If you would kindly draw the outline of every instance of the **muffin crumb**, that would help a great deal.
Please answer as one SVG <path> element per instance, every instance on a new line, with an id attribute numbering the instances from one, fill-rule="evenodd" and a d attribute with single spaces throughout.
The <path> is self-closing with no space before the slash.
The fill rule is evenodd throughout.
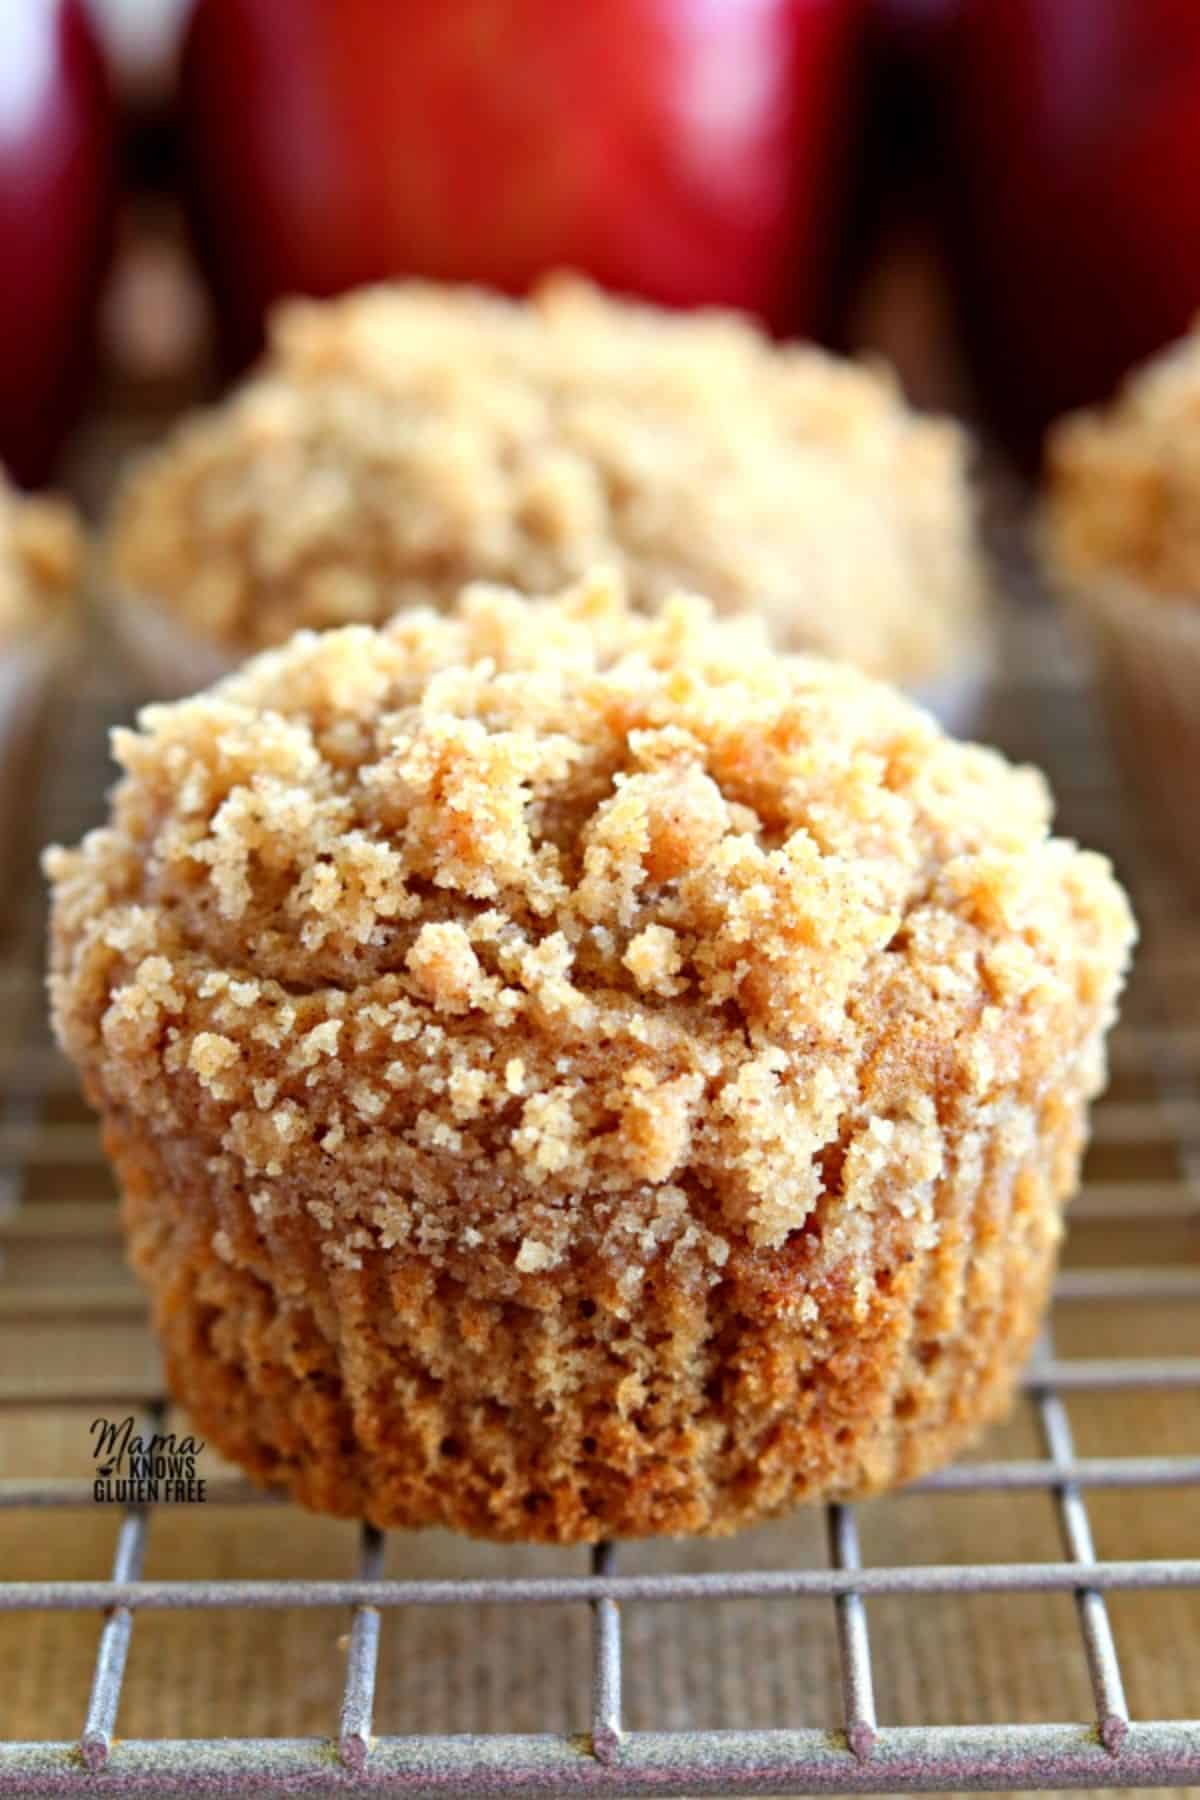
<path id="1" fill-rule="evenodd" d="M 69 611 L 81 578 L 84 556 L 83 534 L 73 509 L 61 500 L 17 493 L 0 470 L 0 644 L 16 644 L 63 618 Z"/>
<path id="2" fill-rule="evenodd" d="M 653 611 L 677 588 L 702 590 L 722 612 L 762 611 L 780 643 L 840 656 L 902 683 L 932 682 L 977 654 L 983 582 L 967 473 L 967 439 L 954 423 L 913 413 L 888 374 L 803 345 L 778 345 L 734 314 L 672 313 L 609 298 L 575 278 L 557 277 L 526 302 L 416 282 L 363 290 L 334 301 L 288 301 L 276 311 L 261 372 L 218 408 L 192 415 L 132 471 L 118 500 L 107 551 L 113 587 L 234 659 L 284 640 L 296 629 L 379 623 L 410 605 L 450 606 L 464 582 L 483 579 L 541 593 L 606 562 L 620 571 L 636 606 Z"/>
<path id="3" fill-rule="evenodd" d="M 1200 319 L 1187 337 L 1131 373 L 1109 406 L 1076 412 L 1059 421 L 1049 433 L 1047 452 L 1048 501 L 1047 518 L 1052 552 L 1062 572 L 1072 579 L 1120 575 L 1140 586 L 1151 600 L 1200 605 L 1200 534 L 1196 525 L 1200 497 Z"/>
<path id="4" fill-rule="evenodd" d="M 653 618 L 632 611 L 617 579 L 600 573 L 550 602 L 477 585 L 455 607 L 293 641 L 197 699 L 150 709 L 114 742 L 123 770 L 108 825 L 45 861 L 54 886 L 51 993 L 55 1030 L 105 1117 L 135 1263 L 153 1290 L 174 1388 L 224 1453 L 314 1505 L 391 1524 L 448 1523 L 496 1536 L 582 1541 L 611 1533 L 732 1530 L 804 1498 L 867 1493 L 931 1466 L 1002 1406 L 1039 1319 L 1133 930 L 1127 905 L 1105 862 L 1051 836 L 1046 784 L 988 750 L 951 741 L 912 703 L 844 667 L 773 651 L 760 627 L 677 595 Z M 452 1477 L 436 1446 L 457 1443 Z"/>

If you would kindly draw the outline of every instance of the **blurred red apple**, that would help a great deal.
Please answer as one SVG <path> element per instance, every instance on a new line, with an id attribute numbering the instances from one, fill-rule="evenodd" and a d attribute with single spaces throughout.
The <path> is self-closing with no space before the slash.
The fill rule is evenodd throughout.
<path id="1" fill-rule="evenodd" d="M 0 458 L 20 480 L 32 484 L 45 479 L 77 406 L 86 379 L 98 286 L 110 231 L 114 157 L 113 121 L 104 64 L 87 17 L 78 0 L 4 0 L 0 26 Z"/>
<path id="2" fill-rule="evenodd" d="M 1200 5 L 1196 0 L 958 0 L 948 29 L 950 136 L 944 160 L 954 182 L 953 223 L 963 322 L 988 416 L 1027 460 L 1035 456 L 1044 426 L 1057 412 L 1106 395 L 1126 369 L 1183 331 L 1200 304 Z"/>
<path id="3" fill-rule="evenodd" d="M 719 303 L 753 309 L 779 328 L 820 324 L 829 270 L 829 226 L 838 200 L 840 156 L 862 0 L 605 0 L 604 5 L 538 0 L 199 0 L 183 52 L 182 92 L 198 229 L 233 346 L 243 355 L 257 338 L 264 306 L 287 291 L 325 294 L 395 273 L 471 280 L 518 292 L 549 268 L 572 265 L 613 288 L 672 304 Z"/>

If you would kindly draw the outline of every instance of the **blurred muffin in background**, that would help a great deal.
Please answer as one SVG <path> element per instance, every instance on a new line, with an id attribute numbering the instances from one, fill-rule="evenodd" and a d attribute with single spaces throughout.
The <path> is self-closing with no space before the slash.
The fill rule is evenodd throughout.
<path id="1" fill-rule="evenodd" d="M 57 671 L 69 646 L 84 558 L 83 532 L 71 507 L 58 499 L 20 495 L 0 470 L 0 856 L 10 857 L 24 811 L 22 779 Z"/>
<path id="2" fill-rule="evenodd" d="M 367 289 L 335 302 L 292 301 L 275 312 L 265 363 L 225 404 L 185 419 L 162 449 L 135 467 L 118 500 L 108 543 L 117 617 L 160 693 L 192 688 L 299 628 L 382 622 L 409 604 L 447 604 L 464 582 L 482 577 L 532 592 L 554 587 L 601 561 L 621 573 L 638 608 L 651 609 L 680 585 L 708 593 L 723 613 L 761 610 L 780 645 L 820 650 L 931 696 L 979 660 L 983 589 L 962 431 L 949 421 L 916 416 L 886 372 L 851 364 L 806 345 L 777 346 L 735 314 L 674 314 L 610 299 L 581 281 L 560 276 L 523 304 L 474 290 L 415 283 Z"/>
<path id="3" fill-rule="evenodd" d="M 1200 321 L 1189 336 L 1130 376 L 1108 407 L 1070 414 L 1052 428 L 1048 441 L 1043 543 L 1054 576 L 1085 632 L 1113 721 L 1114 735 L 1147 804 L 1145 816 L 1200 895 L 1200 836 L 1195 829 L 1200 792 Z"/>

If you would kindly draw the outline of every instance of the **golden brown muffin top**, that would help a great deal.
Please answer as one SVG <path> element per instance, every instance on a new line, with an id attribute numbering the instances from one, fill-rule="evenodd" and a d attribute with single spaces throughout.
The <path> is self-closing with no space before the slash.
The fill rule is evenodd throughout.
<path id="1" fill-rule="evenodd" d="M 576 280 L 557 279 L 522 304 L 471 290 L 413 283 L 365 290 L 335 302 L 289 302 L 276 312 L 263 371 L 218 408 L 191 416 L 132 474 L 116 510 L 109 548 L 116 585 L 163 603 L 197 633 L 241 653 L 284 640 L 295 628 L 382 622 L 405 604 L 450 604 L 465 581 L 483 578 L 542 593 L 602 562 L 622 570 L 636 605 L 651 608 L 680 586 L 707 593 L 722 613 L 761 607 L 782 642 L 842 656 L 903 682 L 937 675 L 972 648 L 981 594 L 963 435 L 954 424 L 910 412 L 889 376 L 804 346 L 778 346 L 732 314 L 672 314 L 616 301 Z"/>
<path id="2" fill-rule="evenodd" d="M 1110 575 L 1138 583 L 1153 596 L 1179 602 L 1200 602 L 1200 323 L 1191 334 L 1130 375 L 1108 407 L 1076 412 L 1059 421 L 1048 436 L 1047 523 L 1051 554 L 1069 579 Z"/>
<path id="3" fill-rule="evenodd" d="M 715 621 L 703 602 L 675 597 L 655 619 L 630 612 L 616 583 L 597 575 L 552 604 L 477 585 L 448 613 L 410 612 L 384 627 L 302 635 L 196 699 L 148 709 L 113 741 L 123 770 L 109 825 L 46 861 L 55 888 L 52 993 L 56 1029 L 95 1098 L 165 1137 L 207 1144 L 215 1180 L 236 1182 L 260 1215 L 305 1206 L 329 1228 L 331 1253 L 352 1262 L 368 1242 L 407 1243 L 441 1267 L 486 1259 L 486 1278 L 527 1284 L 602 1240 L 626 1304 L 658 1254 L 688 1256 L 714 1280 L 736 1242 L 751 1257 L 786 1243 L 823 1201 L 842 1209 L 823 1229 L 829 1253 L 850 1257 L 885 1198 L 929 1223 L 932 1184 L 981 1127 L 1026 1131 L 1064 1086 L 1094 1088 L 1133 928 L 1107 862 L 1048 835 L 1049 795 L 1039 774 L 950 739 L 909 701 L 842 666 L 771 652 L 755 623 Z"/>
<path id="4" fill-rule="evenodd" d="M 65 502 L 40 496 L 30 497 L 19 494 L 0 472 L 0 644 L 14 643 L 34 633 L 64 612 L 80 581 L 83 559 L 83 538 L 76 516 Z"/>

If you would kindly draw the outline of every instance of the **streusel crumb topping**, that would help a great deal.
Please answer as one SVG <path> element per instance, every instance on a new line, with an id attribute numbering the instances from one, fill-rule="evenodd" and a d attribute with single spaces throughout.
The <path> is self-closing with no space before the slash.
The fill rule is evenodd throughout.
<path id="1" fill-rule="evenodd" d="M 52 996 L 56 1029 L 98 1103 L 160 1139 L 205 1143 L 214 1184 L 244 1191 L 260 1220 L 296 1207 L 322 1219 L 326 1255 L 353 1264 L 367 1246 L 402 1244 L 450 1270 L 465 1266 L 537 1304 L 538 1283 L 566 1259 L 604 1258 L 626 1306 L 658 1257 L 686 1258 L 700 1282 L 715 1282 L 735 1243 L 750 1257 L 782 1244 L 822 1210 L 823 1245 L 844 1263 L 885 1205 L 928 1233 L 934 1185 L 998 1109 L 1023 1133 L 1064 1083 L 1093 1090 L 1133 926 L 1105 860 L 1049 835 L 1050 798 L 1039 774 L 950 739 L 909 701 L 841 666 L 773 653 L 756 623 L 716 621 L 702 601 L 676 597 L 653 619 L 631 612 L 617 580 L 595 575 L 551 604 L 476 584 L 451 612 L 411 611 L 384 627 L 302 635 L 195 700 L 149 708 L 113 741 L 123 770 L 109 825 L 46 859 L 55 890 Z"/>
<path id="2" fill-rule="evenodd" d="M 908 682 L 940 673 L 973 647 L 981 590 L 962 431 L 908 410 L 889 376 L 804 346 L 776 346 L 740 318 L 718 314 L 674 315 L 609 299 L 576 280 L 557 279 L 526 303 L 417 283 L 363 291 L 336 302 L 290 302 L 277 311 L 263 371 L 222 406 L 190 417 L 132 475 L 116 512 L 109 553 L 117 586 L 165 606 L 196 633 L 241 653 L 285 640 L 295 628 L 383 622 L 404 605 L 449 605 L 467 580 L 486 579 L 544 593 L 602 562 L 622 570 L 635 605 L 651 609 L 678 587 L 705 592 L 722 613 L 762 608 L 781 642 L 846 657 L 874 672 Z"/>
<path id="3" fill-rule="evenodd" d="M 1053 428 L 1048 439 L 1048 523 L 1052 553 L 1067 576 L 1080 578 L 1108 575 L 1134 580 L 1152 595 L 1167 601 L 1200 603 L 1200 320 L 1189 336 L 1130 375 L 1109 407 L 1070 414 Z"/>
<path id="4" fill-rule="evenodd" d="M 83 559 L 82 534 L 74 514 L 66 503 L 53 499 L 20 495 L 0 473 L 0 643 L 12 644 L 39 630 L 64 611 L 79 582 Z"/>

